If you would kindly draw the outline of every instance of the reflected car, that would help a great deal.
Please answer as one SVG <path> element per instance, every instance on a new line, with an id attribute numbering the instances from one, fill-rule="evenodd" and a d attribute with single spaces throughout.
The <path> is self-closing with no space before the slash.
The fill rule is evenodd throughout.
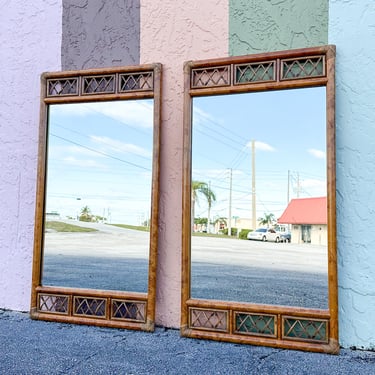
<path id="1" fill-rule="evenodd" d="M 270 228 L 259 228 L 254 231 L 248 233 L 247 238 L 249 240 L 269 241 L 280 242 L 280 233 L 276 232 L 274 229 Z"/>
<path id="2" fill-rule="evenodd" d="M 290 243 L 291 241 L 291 233 L 288 232 L 284 232 L 280 234 L 280 241 L 283 242 Z"/>

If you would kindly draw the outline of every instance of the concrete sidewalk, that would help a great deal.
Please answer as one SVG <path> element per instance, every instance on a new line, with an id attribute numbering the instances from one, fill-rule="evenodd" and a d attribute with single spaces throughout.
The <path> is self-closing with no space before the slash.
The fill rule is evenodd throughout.
<path id="1" fill-rule="evenodd" d="M 310 374 L 336 374 L 375 375 L 375 352 L 342 349 L 338 356 L 233 344 L 210 341 L 181 338 L 178 330 L 158 328 L 152 333 L 56 323 L 31 320 L 27 313 L 0 310 L 0 374 L 131 374 L 135 375 L 146 374 L 232 374 L 236 375 L 245 374 Z"/>

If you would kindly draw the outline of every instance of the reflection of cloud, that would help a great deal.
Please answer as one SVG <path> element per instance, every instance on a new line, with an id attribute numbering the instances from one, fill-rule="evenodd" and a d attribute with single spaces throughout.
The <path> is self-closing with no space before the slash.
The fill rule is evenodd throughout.
<path id="1" fill-rule="evenodd" d="M 153 124 L 153 103 L 151 100 L 147 101 L 143 100 L 131 100 L 127 101 L 98 102 L 94 103 L 76 103 L 51 106 L 51 114 L 63 116 L 84 116 L 100 114 L 106 116 L 130 126 L 146 128 L 152 128 Z"/>
<path id="2" fill-rule="evenodd" d="M 204 122 L 205 120 L 208 121 L 221 125 L 221 121 L 213 116 L 209 113 L 203 110 L 196 105 L 194 105 L 193 108 L 193 120 L 195 125 L 200 124 Z"/>
<path id="3" fill-rule="evenodd" d="M 327 154 L 323 151 L 316 149 L 309 149 L 308 152 L 313 156 L 319 159 L 325 159 L 326 155 Z"/>
<path id="4" fill-rule="evenodd" d="M 118 141 L 108 137 L 102 136 L 90 136 L 90 139 L 94 142 L 98 144 L 105 145 L 106 147 L 112 151 L 116 151 L 118 152 L 135 154 L 136 155 L 146 157 L 151 157 L 151 152 L 143 148 L 133 144 L 129 144 Z"/>
<path id="5" fill-rule="evenodd" d="M 243 171 L 238 169 L 233 169 L 230 173 L 230 169 L 200 169 L 194 168 L 192 172 L 193 176 L 192 179 L 195 180 L 199 181 L 208 182 L 210 179 L 215 180 L 221 179 L 229 181 L 230 175 L 232 172 L 232 176 L 243 176 L 244 172 Z"/>
<path id="6" fill-rule="evenodd" d="M 105 166 L 101 164 L 96 162 L 96 161 L 88 159 L 85 160 L 81 159 L 77 159 L 74 157 L 71 156 L 63 158 L 63 161 L 67 163 L 68 164 L 81 167 L 90 168 L 102 168 Z"/>
<path id="7" fill-rule="evenodd" d="M 256 150 L 272 152 L 276 151 L 276 149 L 270 145 L 266 143 L 259 141 L 255 141 L 255 148 Z M 252 147 L 252 143 L 251 141 L 246 144 L 246 147 L 250 148 Z"/>
<path id="8" fill-rule="evenodd" d="M 326 181 L 322 180 L 314 179 L 305 179 L 299 182 L 303 188 L 326 188 Z"/>

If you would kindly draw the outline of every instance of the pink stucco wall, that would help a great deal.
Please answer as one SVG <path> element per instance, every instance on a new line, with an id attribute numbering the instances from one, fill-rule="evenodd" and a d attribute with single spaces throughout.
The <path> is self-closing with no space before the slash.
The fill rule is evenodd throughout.
<path id="1" fill-rule="evenodd" d="M 182 195 L 181 187 L 182 175 L 182 136 L 183 114 L 183 63 L 188 60 L 193 60 L 228 56 L 228 0 L 164 0 L 162 8 L 159 3 L 152 0 L 141 0 L 140 63 L 163 62 L 163 83 L 161 154 L 161 189 L 157 286 L 156 323 L 168 327 L 179 327 L 180 323 L 181 263 L 181 235 L 182 221 L 181 217 Z"/>
<path id="2" fill-rule="evenodd" d="M 62 7 L 61 0 L 35 0 L 30 2 L 8 1 L 2 9 L 2 18 L 7 22 L 0 22 L 1 49 L 0 54 L 0 66 L 7 69 L 0 76 L 0 204 L 2 217 L 0 224 L 0 307 L 25 311 L 29 309 L 31 281 L 36 179 L 38 137 L 40 74 L 45 70 L 61 70 L 61 17 Z"/>

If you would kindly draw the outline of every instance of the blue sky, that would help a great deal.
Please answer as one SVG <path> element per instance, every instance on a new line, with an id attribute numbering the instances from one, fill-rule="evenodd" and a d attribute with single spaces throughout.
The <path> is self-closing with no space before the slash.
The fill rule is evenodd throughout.
<path id="1" fill-rule="evenodd" d="M 303 197 L 326 196 L 326 115 L 325 87 L 313 88 L 261 92 L 221 96 L 195 97 L 193 101 L 193 179 L 209 183 L 218 200 L 212 206 L 211 217 L 227 217 L 229 209 L 229 176 L 232 169 L 232 216 L 251 218 L 251 178 L 252 174 L 251 141 L 255 140 L 257 218 L 266 213 L 272 213 L 279 217 L 287 205 L 288 171 L 290 171 L 290 198 Z M 207 213 L 207 205 L 202 198 L 196 209 L 196 216 L 206 217 Z"/>
<path id="2" fill-rule="evenodd" d="M 251 141 L 255 140 L 256 152 L 256 180 L 257 218 L 266 213 L 274 213 L 276 217 L 281 215 L 287 204 L 288 172 L 290 170 L 290 198 L 296 198 L 299 179 L 299 197 L 313 197 L 326 195 L 325 122 L 325 87 L 294 90 L 275 91 L 219 96 L 199 97 L 193 98 L 193 179 L 209 183 L 217 198 L 212 207 L 211 218 L 229 216 L 229 177 L 232 170 L 232 216 L 251 218 Z M 49 111 L 48 173 L 47 188 L 47 212 L 56 211 L 63 217 L 77 215 L 83 206 L 89 206 L 93 214 L 106 217 L 113 223 L 139 224 L 150 216 L 151 169 L 152 165 L 153 100 L 123 101 L 51 105 Z M 196 216 L 207 217 L 207 203 L 201 198 L 195 212 Z"/>
<path id="3" fill-rule="evenodd" d="M 153 100 L 138 100 L 136 101 L 123 101 L 51 105 L 49 111 L 48 173 L 47 188 L 47 212 L 58 211 L 62 217 L 69 216 L 75 217 L 86 204 L 95 215 L 105 216 L 112 221 L 137 225 L 149 217 L 150 205 L 152 157 L 153 113 Z"/>

